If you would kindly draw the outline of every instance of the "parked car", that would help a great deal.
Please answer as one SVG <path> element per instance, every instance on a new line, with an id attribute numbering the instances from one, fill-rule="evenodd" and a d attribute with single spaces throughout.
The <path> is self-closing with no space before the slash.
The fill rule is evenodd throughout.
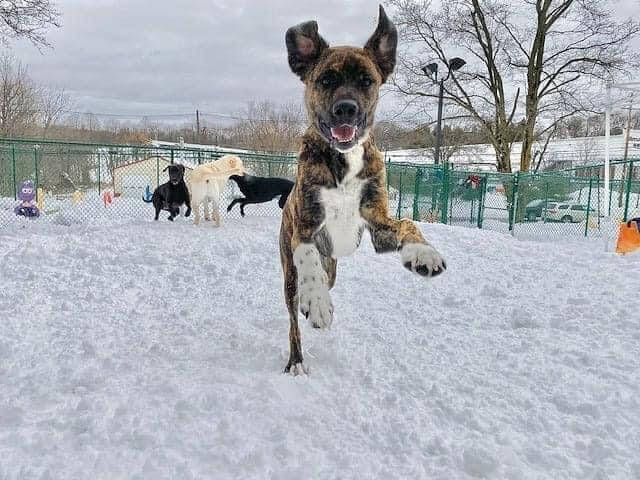
<path id="1" fill-rule="evenodd" d="M 559 221 L 565 223 L 576 223 L 585 221 L 587 217 L 587 206 L 582 204 L 563 203 L 559 203 L 552 206 L 548 205 L 546 216 L 547 221 Z M 596 212 L 594 208 L 589 208 L 589 217 L 596 217 Z"/>
<path id="2" fill-rule="evenodd" d="M 555 207 L 558 202 L 549 200 L 538 199 L 530 202 L 525 206 L 525 216 L 526 220 L 531 221 L 535 221 L 538 217 L 542 217 L 544 209 L 548 210 Z"/>

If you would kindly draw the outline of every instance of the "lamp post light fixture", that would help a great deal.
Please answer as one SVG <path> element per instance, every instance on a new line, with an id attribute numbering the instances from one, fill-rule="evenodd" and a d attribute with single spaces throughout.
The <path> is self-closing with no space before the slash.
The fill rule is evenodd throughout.
<path id="1" fill-rule="evenodd" d="M 454 71 L 458 70 L 466 64 L 465 60 L 458 57 L 454 57 L 449 61 L 448 70 L 446 77 L 438 81 L 438 63 L 431 63 L 423 67 L 422 70 L 426 76 L 430 78 L 434 84 L 439 84 L 438 105 L 438 115 L 436 131 L 436 141 L 434 157 L 434 163 L 439 165 L 440 157 L 440 150 L 442 142 L 442 121 L 443 99 L 443 90 L 444 82 L 447 81 Z"/>

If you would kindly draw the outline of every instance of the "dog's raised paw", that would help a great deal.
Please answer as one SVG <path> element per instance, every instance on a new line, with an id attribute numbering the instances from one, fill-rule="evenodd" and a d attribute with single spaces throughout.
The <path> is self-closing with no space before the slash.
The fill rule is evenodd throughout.
<path id="1" fill-rule="evenodd" d="M 429 277 L 434 277 L 440 274 L 446 270 L 446 263 L 444 259 L 436 249 L 429 245 L 425 244 L 407 244 L 401 248 L 401 257 L 404 267 L 422 276 Z"/>
<path id="2" fill-rule="evenodd" d="M 328 288 L 325 284 L 318 281 L 308 281 L 300 283 L 300 294 L 299 303 L 301 312 L 304 314 L 314 328 L 325 329 L 331 326 L 333 319 L 333 306 Z"/>

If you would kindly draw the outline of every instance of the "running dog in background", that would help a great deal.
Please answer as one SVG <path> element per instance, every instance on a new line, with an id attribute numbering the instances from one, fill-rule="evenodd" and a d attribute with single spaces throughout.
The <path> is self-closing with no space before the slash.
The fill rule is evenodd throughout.
<path id="1" fill-rule="evenodd" d="M 280 251 L 284 277 L 284 292 L 290 320 L 290 356 L 284 371 L 296 374 L 306 374 L 298 324 L 298 308 L 306 315 L 312 326 L 327 329 L 333 321 L 333 307 L 329 291 L 336 281 L 336 258 L 352 254 L 359 245 L 364 228 L 368 228 L 376 253 L 399 252 L 403 267 L 424 277 L 431 277 L 442 273 L 446 267 L 444 259 L 423 237 L 416 225 L 408 219 L 396 220 L 388 216 L 388 198 L 383 157 L 370 136 L 380 88 L 394 69 L 398 33 L 381 6 L 377 28 L 364 47 L 330 47 L 319 34 L 316 22 L 310 21 L 290 28 L 286 34 L 289 66 L 305 85 L 305 103 L 310 124 L 302 139 L 295 186 L 283 211 L 280 238 Z"/>
<path id="2" fill-rule="evenodd" d="M 236 198 L 231 202 L 227 208 L 228 213 L 236 203 L 240 203 L 240 210 L 241 216 L 245 216 L 244 209 L 245 205 L 250 204 L 264 203 L 270 201 L 276 197 L 280 197 L 278 203 L 282 210 L 293 187 L 294 183 L 288 179 L 268 177 L 258 177 L 246 174 L 243 176 L 233 175 L 228 178 L 236 182 L 241 192 L 245 198 Z"/>
<path id="3" fill-rule="evenodd" d="M 211 220 L 211 215 L 209 211 L 209 207 L 211 202 L 211 210 L 216 226 L 220 226 L 220 220 L 219 205 L 221 196 L 229 176 L 234 175 L 244 175 L 244 169 L 242 161 L 239 157 L 231 155 L 226 155 L 211 163 L 200 165 L 193 170 L 190 176 L 190 180 L 192 195 L 192 203 L 194 210 L 194 224 L 198 225 L 200 221 L 200 205 L 203 205 L 205 221 Z"/>
<path id="4" fill-rule="evenodd" d="M 157 187 L 154 192 L 151 200 L 146 200 L 143 196 L 143 200 L 147 203 L 153 203 L 155 210 L 155 220 L 159 220 L 159 214 L 161 210 L 167 210 L 170 214 L 168 220 L 173 221 L 175 217 L 180 214 L 180 205 L 185 204 L 187 208 L 185 213 L 185 217 L 189 217 L 191 210 L 190 195 L 184 180 L 185 167 L 182 165 L 169 165 L 163 169 L 163 172 L 168 170 L 169 181 Z"/>

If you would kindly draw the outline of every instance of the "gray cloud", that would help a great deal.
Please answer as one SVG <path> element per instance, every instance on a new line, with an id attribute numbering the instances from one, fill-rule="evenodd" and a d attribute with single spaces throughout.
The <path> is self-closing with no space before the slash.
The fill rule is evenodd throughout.
<path id="1" fill-rule="evenodd" d="M 63 28 L 49 33 L 48 38 L 55 48 L 40 54 L 36 48 L 23 42 L 14 45 L 14 55 L 28 64 L 32 75 L 39 83 L 64 86 L 75 96 L 78 109 L 100 112 L 139 113 L 161 113 L 190 111 L 197 107 L 204 111 L 237 112 L 249 101 L 267 99 L 282 103 L 300 100 L 303 86 L 288 70 L 283 35 L 289 26 L 310 19 L 317 19 L 322 34 L 330 43 L 363 45 L 375 28 L 378 1 L 369 0 L 309 2 L 292 0 L 262 2 L 246 0 L 191 0 L 179 2 L 161 2 L 150 0 L 66 0 L 58 5 L 63 14 Z"/>
<path id="2" fill-rule="evenodd" d="M 206 112 L 238 113 L 252 100 L 270 100 L 280 103 L 299 101 L 302 96 L 302 85 L 288 69 L 283 36 L 287 28 L 299 22 L 314 19 L 318 21 L 321 33 L 332 45 L 346 44 L 363 45 L 376 26 L 379 0 L 327 0 L 320 2 L 297 0 L 188 0 L 169 2 L 154 0 L 60 0 L 59 7 L 63 14 L 63 28 L 49 32 L 48 38 L 55 48 L 40 54 L 36 48 L 24 42 L 13 44 L 14 55 L 29 65 L 32 76 L 41 84 L 63 86 L 74 95 L 77 109 L 85 111 L 137 114 L 184 113 L 199 109 Z M 614 11 L 622 19 L 631 13 L 638 18 L 638 0 L 616 0 Z M 393 95 L 383 96 L 379 109 L 383 112 L 396 110 Z"/>

